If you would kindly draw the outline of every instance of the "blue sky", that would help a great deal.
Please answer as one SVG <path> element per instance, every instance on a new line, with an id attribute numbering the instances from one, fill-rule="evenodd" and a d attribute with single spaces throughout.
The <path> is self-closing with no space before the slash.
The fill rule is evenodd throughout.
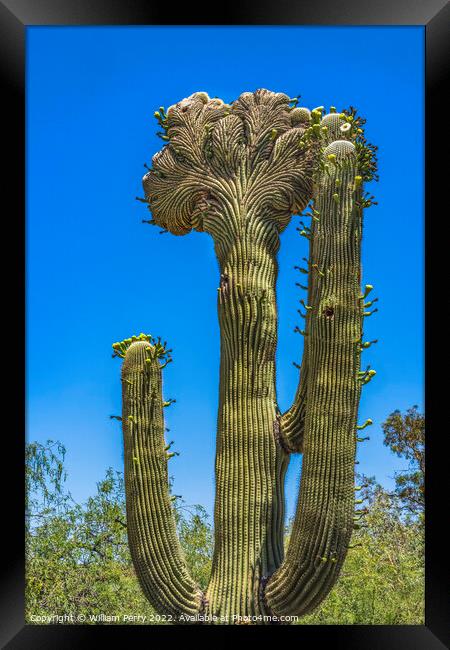
<path id="1" fill-rule="evenodd" d="M 111 343 L 142 331 L 163 336 L 174 349 L 174 362 L 165 370 L 165 396 L 178 399 L 166 412 L 170 435 L 181 455 L 170 461 L 169 472 L 175 477 L 174 490 L 190 503 L 200 503 L 213 512 L 215 435 L 218 394 L 219 334 L 216 313 L 218 270 L 211 239 L 204 233 L 175 237 L 141 223 L 149 214 L 134 196 L 142 196 L 141 179 L 152 156 L 161 146 L 153 113 L 160 105 L 167 106 L 201 89 L 230 102 L 242 92 L 262 87 L 302 97 L 302 106 L 355 106 L 367 119 L 366 136 L 379 147 L 380 182 L 367 185 L 380 203 L 365 212 L 363 251 L 363 283 L 374 284 L 380 311 L 365 322 L 366 338 L 380 340 L 362 358 L 378 371 L 376 378 L 364 389 L 360 407 L 360 422 L 371 416 L 370 441 L 359 445 L 360 470 L 390 487 L 395 471 L 405 466 L 382 445 L 381 422 L 396 408 L 403 410 L 417 403 L 423 409 L 424 379 L 424 315 L 423 58 L 424 28 L 420 27 L 32 27 L 27 29 L 27 440 L 60 439 L 68 449 L 69 488 L 78 501 L 89 497 L 108 466 L 123 469 L 121 429 L 108 415 L 120 413 L 120 362 L 111 358 Z M 278 288 L 279 332 L 277 385 L 281 410 L 287 409 L 295 393 L 298 373 L 291 361 L 301 361 L 301 338 L 293 332 L 299 297 L 293 266 L 307 253 L 306 241 L 296 233 L 297 217 L 282 235 Z M 292 458 L 286 482 L 288 513 L 293 514 L 299 481 L 300 457 Z"/>

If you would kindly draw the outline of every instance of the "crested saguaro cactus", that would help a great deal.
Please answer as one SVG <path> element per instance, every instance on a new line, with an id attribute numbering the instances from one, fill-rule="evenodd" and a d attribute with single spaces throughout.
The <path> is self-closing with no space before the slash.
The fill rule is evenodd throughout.
<path id="1" fill-rule="evenodd" d="M 216 457 L 215 538 L 211 577 L 206 593 L 202 593 L 189 574 L 177 536 L 168 482 L 167 460 L 171 456 L 164 435 L 163 400 L 161 368 L 171 360 L 165 345 L 144 334 L 113 345 L 117 355 L 124 358 L 122 371 L 126 498 L 130 549 L 140 583 L 152 606 L 175 621 L 240 622 L 246 617 L 257 623 L 275 622 L 285 616 L 306 614 L 323 600 L 336 582 L 347 552 L 355 518 L 354 468 L 357 439 L 357 413 L 361 388 L 375 371 L 360 371 L 360 353 L 363 348 L 362 329 L 366 306 L 360 291 L 360 250 L 363 208 L 374 202 L 363 193 L 362 184 L 375 176 L 374 148 L 367 144 L 354 110 L 322 116 L 323 106 L 310 112 L 283 94 L 262 90 L 243 94 L 230 105 L 199 92 L 156 114 L 166 145 L 153 158 L 153 166 L 142 180 L 153 223 L 178 236 L 194 230 L 208 232 L 213 238 L 220 269 L 217 304 L 221 335 L 220 388 Z M 300 271 L 307 280 L 307 299 L 301 301 L 305 327 L 295 329 L 305 337 L 299 384 L 293 405 L 283 415 L 277 407 L 275 379 L 277 332 L 276 282 L 279 236 L 294 214 L 299 214 L 310 204 L 311 223 L 299 233 L 309 239 L 310 254 Z M 284 478 L 291 453 L 304 453 L 300 490 L 290 544 L 284 558 Z"/>

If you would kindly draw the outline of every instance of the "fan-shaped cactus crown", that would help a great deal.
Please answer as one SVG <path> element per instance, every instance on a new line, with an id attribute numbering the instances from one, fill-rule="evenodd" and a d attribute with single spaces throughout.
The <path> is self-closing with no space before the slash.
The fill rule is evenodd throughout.
<path id="1" fill-rule="evenodd" d="M 155 223 L 177 235 L 185 234 L 191 230 L 206 231 L 219 238 L 222 232 L 242 227 L 251 215 L 270 220 L 280 231 L 286 226 L 291 215 L 301 211 L 311 198 L 314 154 L 314 147 L 303 145 L 302 140 L 311 118 L 308 108 L 297 108 L 287 94 L 258 90 L 252 93 L 246 92 L 229 105 L 216 98 L 210 99 L 206 93 L 198 92 L 170 107 L 166 112 L 162 109 L 154 114 L 164 130 L 162 137 L 168 142 L 152 159 L 153 168 L 144 176 L 143 182 L 145 194 Z"/>

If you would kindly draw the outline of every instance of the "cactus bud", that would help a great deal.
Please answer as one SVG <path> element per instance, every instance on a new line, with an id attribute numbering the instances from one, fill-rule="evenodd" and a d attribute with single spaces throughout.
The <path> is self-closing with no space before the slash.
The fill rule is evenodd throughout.
<path id="1" fill-rule="evenodd" d="M 374 288 L 373 285 L 366 284 L 364 293 L 359 297 L 364 300 L 373 289 Z"/>
<path id="2" fill-rule="evenodd" d="M 195 97 L 199 99 L 205 104 L 209 102 L 210 101 L 210 97 L 209 96 L 206 92 L 202 91 L 200 91 L 195 93 Z"/>
<path id="3" fill-rule="evenodd" d="M 372 419 L 368 418 L 365 422 L 364 424 L 356 426 L 357 430 L 362 430 L 366 428 L 368 426 L 372 425 L 373 423 Z M 375 371 L 371 371 L 374 373 L 375 373 Z M 370 373 L 371 372 L 367 373 L 370 374 Z"/>
<path id="4" fill-rule="evenodd" d="M 377 340 L 371 340 L 373 341 L 368 341 L 361 344 L 361 348 L 363 349 L 367 349 L 368 348 L 373 344 L 377 343 L 379 341 Z"/>
<path id="5" fill-rule="evenodd" d="M 375 370 L 371 370 L 366 373 L 364 373 L 364 375 L 362 378 L 363 385 L 364 384 L 366 384 L 370 382 L 374 375 L 375 376 L 376 375 L 376 371 Z"/>

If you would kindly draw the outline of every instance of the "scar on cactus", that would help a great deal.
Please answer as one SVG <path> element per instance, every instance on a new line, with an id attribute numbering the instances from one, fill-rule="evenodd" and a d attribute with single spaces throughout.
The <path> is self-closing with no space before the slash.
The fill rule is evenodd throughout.
<path id="1" fill-rule="evenodd" d="M 286 94 L 260 90 L 245 93 L 229 104 L 200 91 L 167 108 L 155 112 L 164 146 L 153 156 L 152 165 L 143 178 L 144 200 L 152 216 L 148 222 L 179 237 L 193 230 L 211 234 L 220 268 L 217 305 L 221 340 L 214 521 L 214 551 L 209 585 L 203 593 L 190 574 L 178 539 L 168 481 L 168 454 L 163 409 L 170 403 L 162 395 L 162 370 L 172 358 L 166 344 L 144 333 L 113 345 L 114 355 L 122 358 L 123 426 L 128 537 L 132 558 L 143 591 L 155 609 L 179 622 L 233 622 L 237 616 L 259 623 L 275 623 L 283 616 L 301 616 L 318 607 L 336 583 L 347 553 L 355 523 L 354 471 L 358 430 L 372 423 L 356 424 L 361 390 L 374 376 L 375 370 L 360 371 L 360 354 L 369 345 L 363 341 L 364 300 L 373 286 L 360 290 L 362 220 L 363 210 L 373 204 L 373 197 L 364 192 L 364 182 L 376 179 L 376 148 L 366 142 L 362 121 L 353 107 L 340 113 L 320 106 L 311 111 Z M 308 277 L 302 314 L 306 325 L 294 329 L 305 336 L 295 401 L 283 414 L 278 408 L 275 381 L 277 326 L 276 286 L 280 237 L 294 213 L 310 219 L 309 225 L 301 224 L 310 254 L 299 270 Z M 284 553 L 284 480 L 291 453 L 303 453 L 300 492 L 289 546 Z"/>

